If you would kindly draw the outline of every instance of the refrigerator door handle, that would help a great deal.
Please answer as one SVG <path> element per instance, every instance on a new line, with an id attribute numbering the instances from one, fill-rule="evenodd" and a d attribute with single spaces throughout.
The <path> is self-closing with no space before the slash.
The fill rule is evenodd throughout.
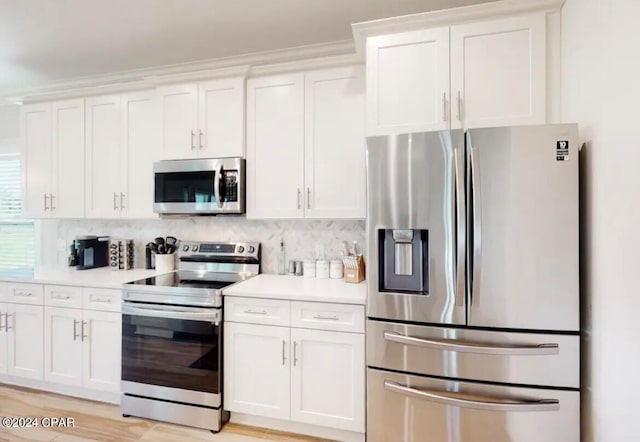
<path id="1" fill-rule="evenodd" d="M 407 345 L 413 345 L 436 350 L 493 355 L 515 356 L 520 355 L 534 356 L 549 355 L 555 355 L 559 354 L 559 346 L 555 343 L 549 343 L 530 345 L 500 345 L 469 342 L 446 339 L 426 339 L 403 335 L 395 332 L 385 331 L 384 336 L 385 340 Z"/>
<path id="2" fill-rule="evenodd" d="M 411 397 L 441 404 L 459 407 L 501 412 L 541 412 L 556 411 L 560 410 L 559 400 L 555 399 L 545 399 L 528 401 L 508 399 L 501 399 L 493 397 L 485 397 L 473 395 L 449 392 L 440 392 L 425 390 L 418 390 L 392 381 L 384 380 L 384 388 L 389 391 Z"/>
<path id="3" fill-rule="evenodd" d="M 474 302 L 479 303 L 481 273 L 481 211 L 480 207 L 481 199 L 481 189 L 479 169 L 479 162 L 478 149 L 472 147 L 471 142 L 468 142 L 469 149 L 471 177 L 471 188 L 473 229 L 473 252 L 472 279 L 470 305 Z"/>
<path id="4" fill-rule="evenodd" d="M 465 223 L 466 217 L 466 209 L 464 183 L 464 160 L 462 156 L 462 150 L 458 148 L 454 148 L 455 186 L 456 222 L 456 256 L 454 265 L 456 266 L 456 301 L 455 305 L 460 307 L 464 306 L 465 296 L 465 268 L 466 234 L 466 227 Z"/>

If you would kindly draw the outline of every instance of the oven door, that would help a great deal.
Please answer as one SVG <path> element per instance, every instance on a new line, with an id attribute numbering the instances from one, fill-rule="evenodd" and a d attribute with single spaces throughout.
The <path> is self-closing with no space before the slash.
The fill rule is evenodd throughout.
<path id="1" fill-rule="evenodd" d="M 218 214 L 222 213 L 237 214 L 245 213 L 245 192 L 244 188 L 245 166 L 245 160 L 240 158 L 227 158 L 225 159 L 208 159 L 161 161 L 154 163 L 154 212 L 162 214 Z"/>
<path id="2" fill-rule="evenodd" d="M 220 407 L 222 357 L 221 342 L 221 310 L 217 308 L 204 308 L 125 302 L 122 308 L 122 388 L 123 394 L 212 407 Z"/>

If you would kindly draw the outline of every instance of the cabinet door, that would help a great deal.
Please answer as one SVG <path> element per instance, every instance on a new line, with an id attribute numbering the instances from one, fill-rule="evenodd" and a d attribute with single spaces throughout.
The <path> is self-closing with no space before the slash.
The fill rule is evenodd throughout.
<path id="1" fill-rule="evenodd" d="M 44 380 L 69 385 L 82 386 L 82 345 L 81 336 L 82 310 L 56 307 L 45 307 L 44 314 Z"/>
<path id="2" fill-rule="evenodd" d="M 276 218 L 303 218 L 304 144 L 304 74 L 281 75 L 248 80 L 247 129 L 247 217 L 257 219 Z"/>
<path id="3" fill-rule="evenodd" d="M 82 339 L 83 343 L 83 387 L 115 393 L 120 393 L 121 367 L 121 315 L 117 313 L 84 310 L 83 315 Z"/>
<path id="4" fill-rule="evenodd" d="M 42 218 L 49 217 L 50 212 L 51 164 L 51 135 L 52 131 L 51 112 L 51 107 L 49 103 L 22 106 L 21 113 L 22 175 L 22 186 L 23 190 L 22 205 L 22 210 L 24 218 Z"/>
<path id="5" fill-rule="evenodd" d="M 122 173 L 121 198 L 121 212 L 123 217 L 132 218 L 157 218 L 153 211 L 154 191 L 153 162 L 160 158 L 159 152 L 160 136 L 158 129 L 160 125 L 160 116 L 157 98 L 154 91 L 147 91 L 138 93 L 127 94 L 122 97 L 123 117 L 122 143 L 123 151 L 121 169 Z"/>
<path id="6" fill-rule="evenodd" d="M 434 29 L 371 37 L 367 41 L 367 135 L 384 135 L 413 132 L 444 130 L 449 128 L 449 28 Z"/>
<path id="7" fill-rule="evenodd" d="M 7 312 L 7 303 L 0 303 L 0 374 L 7 374 L 8 364 L 8 342 L 7 333 L 3 333 L 5 324 L 5 318 L 4 316 Z"/>
<path id="8" fill-rule="evenodd" d="M 84 183 L 85 153 L 85 112 L 84 99 L 76 99 L 57 102 L 52 104 L 53 131 L 52 156 L 51 216 L 58 218 L 82 218 L 84 214 L 84 196 L 85 187 Z"/>
<path id="9" fill-rule="evenodd" d="M 360 66 L 310 72 L 305 74 L 305 205 L 306 217 L 317 218 L 365 218 L 366 204 L 365 160 L 364 70 Z"/>
<path id="10" fill-rule="evenodd" d="M 121 130 L 121 96 L 105 96 L 86 99 L 86 216 L 92 218 L 116 218 L 120 216 Z"/>
<path id="11" fill-rule="evenodd" d="M 459 128 L 486 127 L 531 124 L 542 124 L 546 122 L 546 69 L 545 56 L 546 40 L 545 13 L 534 15 L 455 26 L 451 27 L 451 94 L 456 98 L 452 107 L 452 127 Z"/>
<path id="12" fill-rule="evenodd" d="M 293 346 L 291 381 L 291 419 L 295 421 L 359 432 L 365 432 L 365 373 L 364 334 L 357 334 L 292 328 L 290 333 Z"/>
<path id="13" fill-rule="evenodd" d="M 288 420 L 290 411 L 290 397 L 289 328 L 282 327 L 235 323 L 225 323 L 224 338 L 224 409 L 231 411 Z"/>
<path id="14" fill-rule="evenodd" d="M 245 157 L 245 110 L 245 78 L 226 78 L 199 83 L 198 88 L 198 102 L 199 130 L 196 156 L 205 158 L 240 157 Z"/>
<path id="15" fill-rule="evenodd" d="M 44 307 L 32 305 L 7 304 L 8 340 L 8 374 L 10 375 L 34 379 L 43 380 L 43 313 Z"/>
<path id="16" fill-rule="evenodd" d="M 192 158 L 197 156 L 198 142 L 198 103 L 198 89 L 197 84 L 178 85 L 163 87 L 158 90 L 162 116 L 162 159 L 175 159 Z"/>

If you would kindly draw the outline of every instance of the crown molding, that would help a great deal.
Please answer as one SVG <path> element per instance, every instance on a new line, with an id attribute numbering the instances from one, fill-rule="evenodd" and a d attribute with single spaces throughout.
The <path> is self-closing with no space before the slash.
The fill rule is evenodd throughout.
<path id="1" fill-rule="evenodd" d="M 309 70 L 327 68 L 358 64 L 362 64 L 362 61 L 357 54 L 341 55 L 293 61 L 292 62 L 263 65 L 252 67 L 249 72 L 249 77 L 253 77 L 267 75 L 305 70 Z"/>
<path id="2" fill-rule="evenodd" d="M 536 12 L 549 12 L 560 11 L 566 0 L 500 0 L 481 4 L 408 15 L 370 21 L 352 24 L 352 30 L 356 52 L 361 59 L 365 58 L 366 39 L 372 36 L 410 31 L 439 26 L 447 26 L 472 21 L 495 18 L 503 16 Z"/>
<path id="3" fill-rule="evenodd" d="M 333 65 L 332 57 L 354 54 L 354 45 L 352 39 L 334 42 L 281 49 L 221 58 L 111 73 L 104 75 L 81 77 L 44 84 L 40 86 L 6 91 L 0 93 L 0 103 L 4 102 L 16 104 L 113 93 L 153 88 L 159 85 L 173 83 L 193 81 L 230 76 L 247 76 L 258 66 L 266 65 L 275 72 L 277 68 L 277 63 L 281 63 L 286 70 L 291 63 L 318 58 L 325 61 L 327 66 Z M 305 63 L 313 64 L 312 60 Z"/>

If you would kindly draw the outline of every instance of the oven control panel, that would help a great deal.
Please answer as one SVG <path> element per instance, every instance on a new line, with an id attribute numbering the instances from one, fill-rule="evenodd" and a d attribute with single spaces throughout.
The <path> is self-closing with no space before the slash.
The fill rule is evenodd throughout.
<path id="1" fill-rule="evenodd" d="M 260 243 L 212 242 L 204 242 L 182 241 L 178 252 L 179 256 L 204 255 L 213 257 L 220 256 L 254 257 L 258 259 L 260 252 Z"/>

